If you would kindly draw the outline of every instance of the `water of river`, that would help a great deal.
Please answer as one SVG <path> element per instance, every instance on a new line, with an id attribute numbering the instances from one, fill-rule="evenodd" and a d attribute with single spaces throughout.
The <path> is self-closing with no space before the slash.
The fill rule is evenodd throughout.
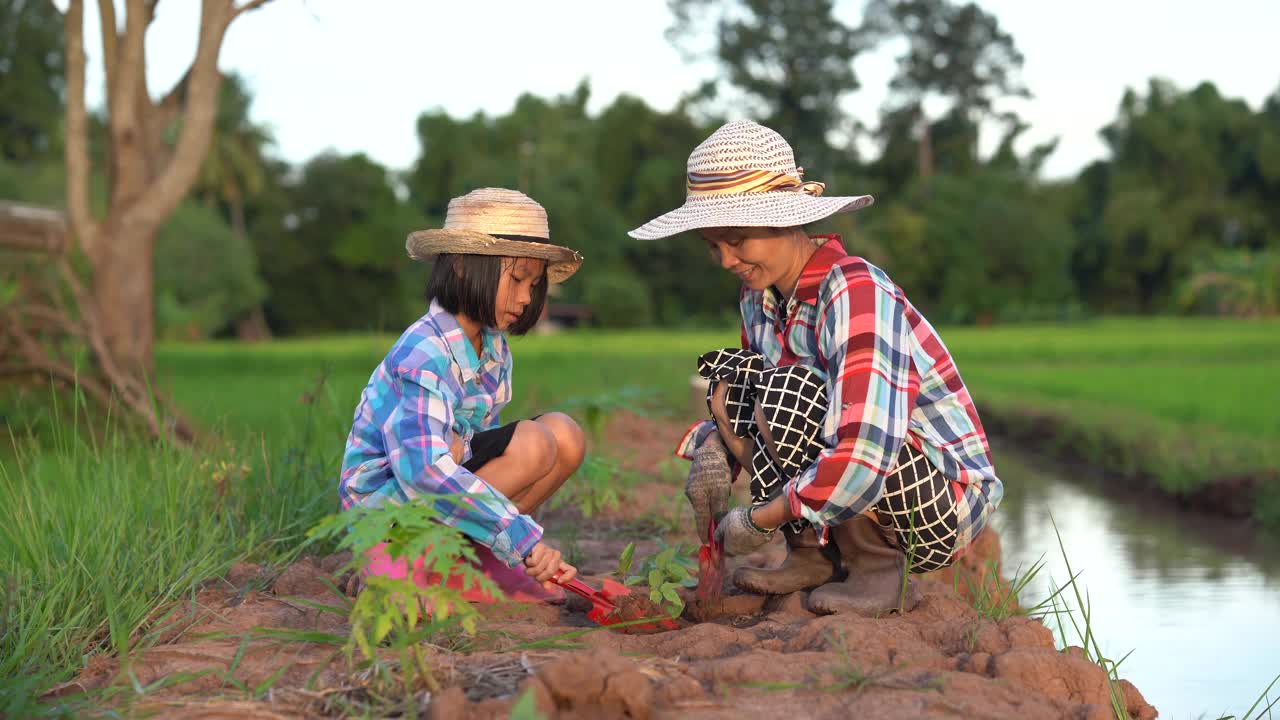
<path id="1" fill-rule="evenodd" d="M 1049 596 L 1050 578 L 1059 585 L 1069 577 L 1054 527 L 1060 532 L 1068 560 L 1090 598 L 1093 628 L 1107 657 L 1118 658 L 1133 650 L 1120 669 L 1121 676 L 1134 682 L 1165 719 L 1216 718 L 1231 713 L 1240 718 L 1280 671 L 1280 539 L 1263 537 L 1228 522 L 1172 511 L 1166 503 L 1102 490 L 1102 479 L 1087 476 L 1088 470 L 1051 465 L 1008 449 L 1008 443 L 996 440 L 993 449 L 1007 494 L 994 522 L 1003 539 L 1005 576 L 1044 558 L 1044 569 L 1021 596 L 1025 606 Z M 1069 644 L 1082 644 L 1068 626 Z M 1269 694 L 1272 701 L 1280 695 L 1279 682 Z M 1272 712 L 1280 718 L 1280 704 Z"/>

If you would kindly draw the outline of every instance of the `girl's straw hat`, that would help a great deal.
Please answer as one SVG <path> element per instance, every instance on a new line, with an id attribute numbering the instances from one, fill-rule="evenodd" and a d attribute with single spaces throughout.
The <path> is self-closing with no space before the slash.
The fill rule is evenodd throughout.
<path id="1" fill-rule="evenodd" d="M 651 221 L 629 233 L 634 238 L 644 240 L 659 239 L 690 230 L 711 227 L 788 227 L 805 225 L 837 213 L 853 211 L 870 205 L 874 199 L 869 195 L 846 197 L 820 197 L 826 185 L 820 182 L 802 181 L 803 169 L 796 166 L 792 148 L 777 132 L 749 120 L 740 120 L 723 125 L 693 151 L 687 162 L 687 198 L 684 205 Z"/>
<path id="2" fill-rule="evenodd" d="M 564 247 L 535 241 L 549 239 L 547 215 L 542 206 L 521 192 L 498 188 L 481 188 L 451 200 L 448 206 L 444 228 L 417 231 L 409 234 L 406 243 L 407 254 L 414 260 L 425 261 L 446 253 L 487 255 L 536 258 L 546 260 L 548 281 L 555 284 L 565 281 L 577 271 L 583 260 L 577 252 Z M 517 236 L 531 240 L 502 238 L 494 236 Z"/>

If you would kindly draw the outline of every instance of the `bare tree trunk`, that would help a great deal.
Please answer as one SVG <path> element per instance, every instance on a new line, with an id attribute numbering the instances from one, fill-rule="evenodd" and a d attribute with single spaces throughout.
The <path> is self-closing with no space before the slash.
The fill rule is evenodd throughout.
<path id="1" fill-rule="evenodd" d="M 263 307 L 260 303 L 236 321 L 236 327 L 237 338 L 244 342 L 256 342 L 271 339 L 271 333 L 266 321 Z M 232 232 L 238 239 L 246 240 L 248 236 L 244 210 L 244 204 L 238 192 L 232 192 L 229 205 Z"/>
<path id="2" fill-rule="evenodd" d="M 243 342 L 257 342 L 271 339 L 271 331 L 265 319 L 265 315 L 262 305 L 259 305 L 237 321 L 236 330 L 238 339 Z"/>
<path id="3" fill-rule="evenodd" d="M 244 203 L 238 191 L 233 191 L 230 198 L 229 207 L 232 234 L 238 239 L 243 240 L 247 240 L 247 227 L 244 210 Z"/>
<path id="4" fill-rule="evenodd" d="M 98 223 L 91 215 L 88 202 L 89 166 L 84 84 L 83 0 L 69 0 L 65 21 L 67 52 L 67 126 L 66 157 L 69 206 L 73 229 L 90 260 L 94 272 L 92 296 L 107 350 L 120 368 L 141 380 L 151 371 L 154 339 L 153 258 L 157 230 L 188 193 L 206 156 L 211 137 L 221 78 L 216 61 L 227 29 L 236 16 L 265 4 L 266 0 L 250 0 L 237 7 L 233 0 L 203 0 L 196 57 L 175 87 L 160 101 L 152 101 L 147 87 L 145 34 L 153 19 L 154 1 L 126 0 L 123 33 L 118 32 L 113 0 L 99 0 L 109 111 L 110 200 L 107 216 Z M 180 117 L 183 127 L 171 149 L 163 137 L 171 122 Z"/>
<path id="5" fill-rule="evenodd" d="M 216 61 L 227 29 L 237 16 L 261 6 L 270 0 L 249 0 L 237 6 L 234 0 L 202 0 L 196 57 L 175 87 L 159 101 L 152 101 L 146 82 L 146 32 L 154 16 L 155 0 L 126 0 L 123 32 L 115 16 L 115 0 L 97 0 L 102 21 L 103 62 L 107 81 L 109 202 L 106 216 L 94 218 L 89 199 L 91 167 L 85 94 L 84 0 L 68 0 L 64 20 L 66 51 L 66 141 L 67 201 L 71 228 L 93 271 L 92 290 L 78 293 L 95 364 L 102 369 L 112 387 L 143 415 L 147 415 L 154 340 L 153 259 L 157 231 L 188 193 L 208 152 L 221 80 Z M 182 126 L 171 148 L 165 135 L 172 122 L 180 117 Z M 147 419 L 153 433 L 165 432 L 163 422 L 152 414 Z"/>
<path id="6" fill-rule="evenodd" d="M 929 179 L 934 173 L 934 160 L 931 142 L 931 131 L 930 124 L 921 104 L 918 110 L 918 120 L 920 131 L 918 146 L 918 174 L 923 179 Z"/>
<path id="7" fill-rule="evenodd" d="M 124 371 L 136 377 L 149 376 L 153 368 L 154 323 L 153 252 L 156 228 L 109 223 L 101 229 L 102 246 L 94 270 L 93 299 L 97 309 L 97 316 L 107 348 Z"/>

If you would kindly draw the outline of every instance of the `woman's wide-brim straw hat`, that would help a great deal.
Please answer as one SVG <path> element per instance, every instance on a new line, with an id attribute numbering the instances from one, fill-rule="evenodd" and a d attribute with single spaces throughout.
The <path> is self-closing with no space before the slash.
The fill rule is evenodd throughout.
<path id="1" fill-rule="evenodd" d="M 635 239 L 654 240 L 691 230 L 712 227 L 789 227 L 805 225 L 838 213 L 854 211 L 872 204 L 872 196 L 823 197 L 824 183 L 803 180 L 803 169 L 796 165 L 792 148 L 777 132 L 749 120 L 738 120 L 722 126 L 691 152 L 687 165 L 687 196 L 684 205 L 649 222 L 629 233 Z"/>
<path id="2" fill-rule="evenodd" d="M 441 254 L 468 254 L 538 258 L 546 261 L 548 282 L 563 283 L 577 271 L 582 262 L 581 256 L 571 249 L 541 241 L 550 240 L 550 235 L 546 211 L 540 204 L 521 192 L 499 188 L 481 188 L 451 200 L 448 206 L 444 228 L 417 231 L 409 234 L 406 243 L 407 254 L 416 261 L 428 261 Z M 518 239 L 498 236 L 514 236 Z"/>

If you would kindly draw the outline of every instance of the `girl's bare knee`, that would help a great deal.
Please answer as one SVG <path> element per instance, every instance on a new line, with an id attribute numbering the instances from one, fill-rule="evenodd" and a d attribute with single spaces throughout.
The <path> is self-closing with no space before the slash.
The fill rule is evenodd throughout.
<path id="1" fill-rule="evenodd" d="M 540 416 L 537 421 L 548 429 L 554 437 L 557 448 L 557 456 L 559 464 L 567 470 L 566 476 L 578 468 L 583 461 L 586 449 L 585 434 L 576 422 L 569 416 L 563 413 L 555 412 Z"/>
<path id="2" fill-rule="evenodd" d="M 540 478 L 551 472 L 558 462 L 558 445 L 556 436 L 549 428 L 538 422 L 523 421 L 519 424 L 518 429 L 525 431 L 520 446 L 521 454 L 525 457 L 535 479 Z"/>

